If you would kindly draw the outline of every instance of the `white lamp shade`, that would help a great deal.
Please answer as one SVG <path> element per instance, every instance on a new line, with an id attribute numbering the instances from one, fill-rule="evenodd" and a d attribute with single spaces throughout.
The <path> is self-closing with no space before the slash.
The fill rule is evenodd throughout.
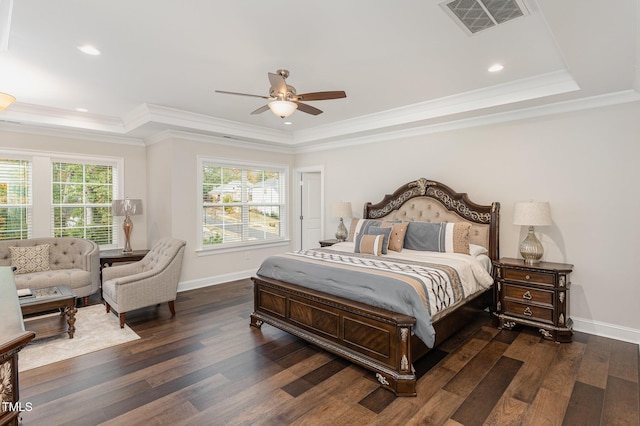
<path id="1" fill-rule="evenodd" d="M 339 218 L 347 218 L 352 217 L 352 207 L 350 202 L 335 202 L 332 206 L 332 217 Z"/>
<path id="2" fill-rule="evenodd" d="M 515 225 L 536 226 L 547 226 L 552 224 L 551 212 L 550 211 L 550 206 L 548 202 L 519 202 L 515 204 L 513 222 Z"/>
<path id="3" fill-rule="evenodd" d="M 13 96 L 5 93 L 0 92 L 0 110 L 4 110 L 5 109 L 15 101 L 17 99 Z"/>
<path id="4" fill-rule="evenodd" d="M 114 200 L 112 204 L 112 210 L 114 216 L 126 216 L 137 215 L 142 214 L 142 201 L 139 199 L 121 199 L 117 200 Z"/>
<path id="5" fill-rule="evenodd" d="M 288 101 L 271 101 L 268 105 L 272 112 L 279 117 L 284 118 L 290 116 L 299 107 L 296 103 Z"/>

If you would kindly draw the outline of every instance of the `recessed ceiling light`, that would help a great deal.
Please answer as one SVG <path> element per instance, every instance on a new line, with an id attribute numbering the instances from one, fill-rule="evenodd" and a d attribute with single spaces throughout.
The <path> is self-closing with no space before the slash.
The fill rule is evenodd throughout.
<path id="1" fill-rule="evenodd" d="M 78 46 L 78 49 L 82 52 L 89 55 L 96 56 L 101 54 L 101 53 L 98 49 L 93 46 L 89 45 L 84 45 L 82 46 Z"/>
<path id="2" fill-rule="evenodd" d="M 287 125 L 291 125 L 294 124 L 290 121 L 284 121 L 283 124 Z"/>
<path id="3" fill-rule="evenodd" d="M 501 64 L 494 64 L 488 68 L 488 71 L 493 73 L 494 72 L 498 72 L 503 70 L 504 68 L 505 67 Z"/>
<path id="4" fill-rule="evenodd" d="M 88 112 L 88 109 L 84 108 L 76 108 L 76 111 L 85 113 Z"/>

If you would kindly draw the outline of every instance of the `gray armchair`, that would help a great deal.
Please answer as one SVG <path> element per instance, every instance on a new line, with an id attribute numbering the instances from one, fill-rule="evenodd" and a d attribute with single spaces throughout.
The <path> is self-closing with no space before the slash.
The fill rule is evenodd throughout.
<path id="1" fill-rule="evenodd" d="M 103 295 L 108 313 L 113 308 L 119 315 L 120 327 L 124 328 L 126 312 L 153 305 L 168 302 L 172 316 L 175 315 L 174 302 L 176 298 L 178 282 L 180 274 L 184 249 L 186 242 L 178 239 L 166 238 L 157 242 L 143 259 L 134 263 L 104 268 L 102 272 L 103 284 Z"/>

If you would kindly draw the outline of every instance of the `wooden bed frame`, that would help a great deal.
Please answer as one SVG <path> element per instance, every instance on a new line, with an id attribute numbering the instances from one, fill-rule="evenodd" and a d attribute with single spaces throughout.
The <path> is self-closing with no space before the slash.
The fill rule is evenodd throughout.
<path id="1" fill-rule="evenodd" d="M 399 396 L 416 396 L 416 377 L 413 362 L 429 351 L 425 344 L 411 333 L 416 321 L 414 317 L 398 313 L 273 279 L 257 276 L 252 278 L 254 285 L 254 311 L 251 315 L 251 325 L 259 328 L 265 322 L 374 372 L 381 385 Z M 470 201 L 465 193 L 458 193 L 438 182 L 422 178 L 402 186 L 392 194 L 387 194 L 378 204 L 366 203 L 363 214 L 364 219 L 399 219 L 450 222 L 465 221 L 471 223 L 471 243 L 486 246 L 490 259 L 497 260 L 499 256 L 499 203 L 495 202 L 490 205 L 479 205 Z M 494 290 L 490 288 L 437 317 L 433 323 L 436 333 L 436 345 L 449 337 L 492 304 Z"/>

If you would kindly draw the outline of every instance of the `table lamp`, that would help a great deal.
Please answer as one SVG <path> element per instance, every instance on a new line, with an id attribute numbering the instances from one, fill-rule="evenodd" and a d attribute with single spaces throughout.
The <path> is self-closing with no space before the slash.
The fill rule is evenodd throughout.
<path id="1" fill-rule="evenodd" d="M 348 218 L 352 216 L 352 208 L 350 202 L 344 202 L 340 201 L 333 204 L 332 209 L 332 217 L 341 219 L 340 220 L 335 236 L 341 242 L 346 240 L 348 236 L 348 231 L 343 222 L 343 218 Z"/>
<path id="2" fill-rule="evenodd" d="M 127 199 L 115 200 L 113 201 L 112 206 L 113 216 L 125 216 L 123 223 L 123 228 L 125 236 L 125 245 L 123 249 L 123 254 L 128 254 L 133 252 L 130 242 L 130 237 L 133 227 L 133 223 L 131 220 L 130 216 L 142 214 L 142 203 L 140 199 Z"/>
<path id="3" fill-rule="evenodd" d="M 534 230 L 534 226 L 547 226 L 552 224 L 549 202 L 531 202 L 519 202 L 515 204 L 513 223 L 519 225 L 529 226 L 528 234 L 520 245 L 520 252 L 526 264 L 534 264 L 539 263 L 544 251 L 543 246 L 536 236 Z"/>

